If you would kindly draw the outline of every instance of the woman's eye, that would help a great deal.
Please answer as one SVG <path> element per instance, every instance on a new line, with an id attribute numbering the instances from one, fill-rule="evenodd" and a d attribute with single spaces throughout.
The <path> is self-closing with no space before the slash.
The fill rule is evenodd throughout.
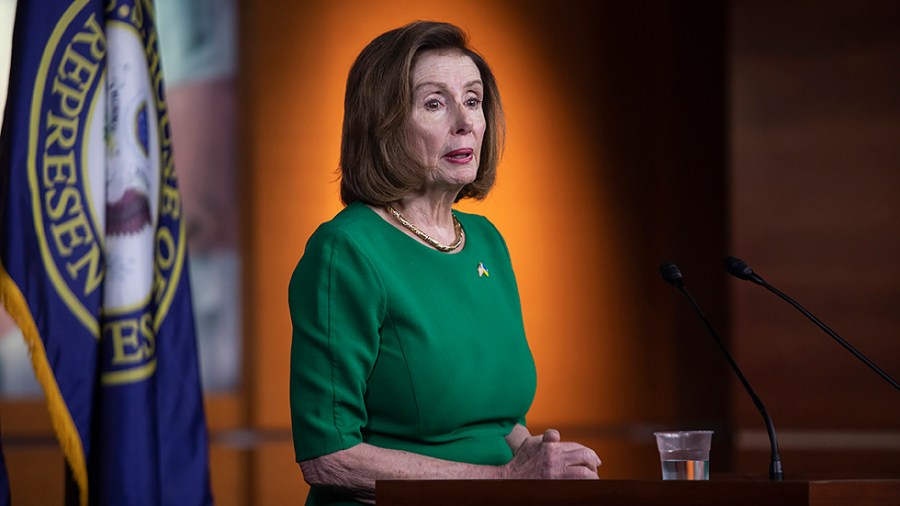
<path id="1" fill-rule="evenodd" d="M 480 99 L 474 98 L 470 98 L 465 101 L 465 105 L 468 107 L 472 108 L 476 108 L 480 106 L 482 102 Z"/>
<path id="2" fill-rule="evenodd" d="M 425 109 L 432 111 L 437 110 L 440 108 L 441 104 L 439 100 L 435 99 L 431 99 L 426 101 L 424 105 Z"/>

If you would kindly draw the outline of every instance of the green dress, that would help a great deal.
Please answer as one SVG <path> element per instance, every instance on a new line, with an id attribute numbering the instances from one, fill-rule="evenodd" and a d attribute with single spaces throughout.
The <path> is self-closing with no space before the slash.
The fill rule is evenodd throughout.
<path id="1" fill-rule="evenodd" d="M 293 439 L 298 462 L 351 447 L 362 442 L 385 448 L 404 450 L 447 460 L 488 465 L 503 465 L 513 457 L 505 438 L 517 422 L 523 424 L 537 387 L 534 362 L 525 337 L 516 282 L 505 242 L 494 226 L 484 217 L 454 211 L 466 234 L 466 245 L 456 254 L 443 253 L 424 245 L 389 224 L 367 206 L 355 202 L 315 230 L 289 284 L 289 304 L 293 326 L 290 387 Z M 357 504 L 314 487 L 306 505 Z"/>

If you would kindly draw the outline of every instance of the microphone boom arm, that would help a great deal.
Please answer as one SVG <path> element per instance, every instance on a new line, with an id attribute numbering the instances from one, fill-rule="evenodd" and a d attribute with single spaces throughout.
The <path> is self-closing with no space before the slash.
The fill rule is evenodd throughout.
<path id="1" fill-rule="evenodd" d="M 734 256 L 730 256 L 725 259 L 724 265 L 727 272 L 740 279 L 750 281 L 765 288 L 790 304 L 857 358 L 864 363 L 895 388 L 900 390 L 900 384 L 835 332 L 797 302 L 767 282 L 760 276 L 754 272 L 746 262 Z"/>
<path id="2" fill-rule="evenodd" d="M 900 384 L 854 347 L 835 332 L 823 322 L 797 302 L 787 295 L 768 283 L 757 275 L 759 279 L 757 283 L 789 303 L 852 354 L 868 366 L 896 389 L 900 390 Z"/>

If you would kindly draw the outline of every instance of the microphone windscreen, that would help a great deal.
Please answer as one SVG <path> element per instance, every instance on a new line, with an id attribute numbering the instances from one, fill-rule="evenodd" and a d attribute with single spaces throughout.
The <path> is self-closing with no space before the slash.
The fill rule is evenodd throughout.
<path id="1" fill-rule="evenodd" d="M 738 278 L 746 280 L 752 280 L 753 271 L 747 263 L 740 259 L 733 256 L 729 256 L 725 258 L 724 265 L 727 272 Z"/>
<path id="2" fill-rule="evenodd" d="M 678 267 L 673 262 L 665 262 L 659 266 L 659 271 L 663 278 L 667 283 L 675 285 L 680 284 L 683 280 L 683 276 Z"/>

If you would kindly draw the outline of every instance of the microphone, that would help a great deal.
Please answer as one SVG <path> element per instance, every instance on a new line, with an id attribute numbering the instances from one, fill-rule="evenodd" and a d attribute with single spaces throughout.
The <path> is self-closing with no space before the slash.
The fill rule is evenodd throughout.
<path id="1" fill-rule="evenodd" d="M 774 425 L 765 407 L 748 382 L 708 320 L 699 305 L 685 287 L 682 274 L 677 266 L 671 262 L 665 262 L 659 266 L 660 273 L 666 282 L 673 285 L 683 294 L 700 317 L 704 325 L 717 344 L 761 415 L 765 423 L 769 438 L 771 450 L 769 477 L 771 481 L 781 481 L 783 477 L 783 472 Z"/>
<path id="2" fill-rule="evenodd" d="M 760 276 L 754 272 L 746 262 L 734 256 L 727 256 L 724 263 L 726 271 L 740 279 L 747 280 L 764 287 L 790 304 L 857 358 L 867 365 L 895 388 L 900 390 L 900 385 L 885 372 L 835 332 L 797 302 L 768 283 Z"/>

